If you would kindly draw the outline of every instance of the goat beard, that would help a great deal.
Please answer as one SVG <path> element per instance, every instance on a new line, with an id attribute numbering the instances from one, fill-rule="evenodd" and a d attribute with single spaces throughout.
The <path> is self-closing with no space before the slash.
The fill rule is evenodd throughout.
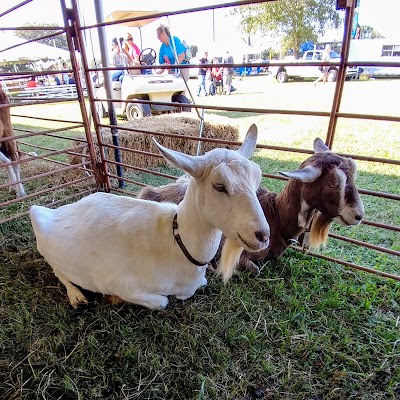
<path id="1" fill-rule="evenodd" d="M 328 217 L 323 215 L 322 213 L 318 212 L 313 218 L 311 223 L 309 243 L 309 247 L 312 249 L 317 249 L 322 246 L 325 247 L 328 239 L 329 230 L 332 223 L 332 219 Z"/>
<path id="2" fill-rule="evenodd" d="M 239 262 L 239 260 L 243 250 L 243 247 L 239 245 L 236 241 L 226 238 L 221 251 L 221 255 L 217 270 L 217 274 L 222 276 L 223 282 L 226 284 L 234 273 Z"/>

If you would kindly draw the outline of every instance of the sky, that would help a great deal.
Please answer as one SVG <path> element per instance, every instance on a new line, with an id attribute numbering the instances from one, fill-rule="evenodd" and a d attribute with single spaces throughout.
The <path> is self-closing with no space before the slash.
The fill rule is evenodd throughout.
<path id="1" fill-rule="evenodd" d="M 230 15 L 230 8 L 210 10 L 201 12 L 164 18 L 151 24 L 143 29 L 143 48 L 150 47 L 158 50 L 161 43 L 157 40 L 155 31 L 160 22 L 171 26 L 172 33 L 190 44 L 197 45 L 201 51 L 218 52 L 244 43 L 243 36 L 238 28 L 239 24 L 238 16 Z M 400 0 L 360 0 L 359 15 L 359 24 L 372 26 L 375 30 L 387 37 L 395 37 L 400 38 L 400 31 L 398 19 L 400 12 Z M 34 0 L 22 8 L 5 16 L 0 19 L 2 26 L 21 26 L 28 22 L 52 22 L 63 25 L 59 2 L 55 0 Z M 111 0 L 102 0 L 104 17 L 114 10 L 170 11 L 178 9 L 191 8 L 224 3 L 220 0 L 149 0 L 145 1 Z M 86 25 L 95 24 L 94 3 L 101 0 L 77 0 Z M 139 36 L 133 28 L 128 29 L 121 26 L 117 27 L 107 28 L 107 38 L 110 43 L 113 36 L 122 36 L 129 30 L 136 40 L 136 44 L 140 44 Z M 20 3 L 20 0 L 0 0 L 0 13 L 15 5 Z M 257 49 L 264 49 L 269 47 L 261 37 L 252 37 L 252 42 Z M 341 41 L 343 32 L 329 32 L 330 40 L 336 39 Z M 97 34 L 91 33 L 91 42 L 97 50 Z"/>

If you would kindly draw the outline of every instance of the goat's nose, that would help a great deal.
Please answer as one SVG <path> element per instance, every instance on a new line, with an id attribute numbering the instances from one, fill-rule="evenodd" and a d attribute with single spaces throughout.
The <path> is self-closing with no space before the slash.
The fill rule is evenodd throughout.
<path id="1" fill-rule="evenodd" d="M 255 232 L 255 237 L 256 237 L 258 241 L 263 243 L 268 241 L 269 237 L 269 232 L 265 231 L 259 231 Z"/>
<path id="2" fill-rule="evenodd" d="M 354 220 L 361 221 L 363 217 L 360 215 L 356 215 L 355 218 L 356 219 Z"/>

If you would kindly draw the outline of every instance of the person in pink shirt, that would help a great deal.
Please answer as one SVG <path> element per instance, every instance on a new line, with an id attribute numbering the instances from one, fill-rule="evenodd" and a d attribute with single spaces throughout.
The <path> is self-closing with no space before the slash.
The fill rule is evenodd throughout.
<path id="1" fill-rule="evenodd" d="M 132 35 L 129 32 L 125 35 L 123 52 L 127 55 L 129 62 L 129 66 L 131 66 L 140 65 L 139 56 L 141 52 L 137 45 L 134 43 Z M 138 70 L 131 70 L 130 73 L 134 75 L 135 74 L 140 74 L 142 70 L 136 69 Z"/>

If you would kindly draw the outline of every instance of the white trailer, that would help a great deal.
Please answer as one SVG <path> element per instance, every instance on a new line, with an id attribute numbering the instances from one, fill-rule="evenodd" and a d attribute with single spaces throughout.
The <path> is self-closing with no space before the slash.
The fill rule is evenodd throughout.
<path id="1" fill-rule="evenodd" d="M 387 76 L 387 77 L 400 76 L 400 67 L 363 66 L 361 62 L 395 62 L 400 63 L 400 38 L 394 39 L 395 38 L 383 39 L 352 39 L 350 44 L 349 55 L 349 62 L 357 62 L 357 64 L 362 71 L 360 71 L 377 77 L 382 76 L 382 77 Z"/>

